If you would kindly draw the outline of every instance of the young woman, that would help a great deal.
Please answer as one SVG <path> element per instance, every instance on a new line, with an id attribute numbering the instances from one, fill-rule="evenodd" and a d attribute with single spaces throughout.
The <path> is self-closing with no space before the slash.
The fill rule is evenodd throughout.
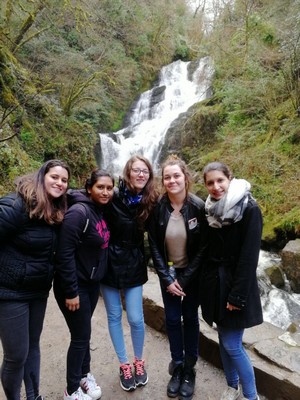
<path id="1" fill-rule="evenodd" d="M 103 217 L 103 210 L 111 199 L 113 194 L 114 180 L 110 174 L 102 170 L 95 170 L 86 182 L 85 191 L 73 190 L 68 193 L 70 207 L 65 216 L 61 229 L 57 254 L 56 270 L 54 280 L 54 292 L 59 307 L 63 314 L 70 331 L 71 340 L 67 355 L 67 387 L 64 393 L 64 400 L 84 400 L 99 399 L 101 395 L 101 390 L 90 370 L 90 357 L 91 319 L 100 294 L 100 281 L 106 271 L 109 234 L 106 223 Z"/>
<path id="2" fill-rule="evenodd" d="M 110 229 L 111 237 L 109 248 L 109 260 L 107 273 L 102 281 L 101 290 L 107 313 L 110 336 L 120 364 L 119 370 L 121 387 L 126 391 L 132 391 L 138 386 L 143 386 L 147 384 L 148 378 L 144 365 L 143 355 L 144 339 L 145 334 L 142 295 L 143 285 L 147 280 L 147 269 L 144 252 L 144 230 L 147 219 L 157 197 L 154 187 L 153 170 L 148 160 L 141 156 L 137 155 L 128 159 L 123 172 L 123 177 L 119 182 L 119 190 L 115 192 L 112 202 L 106 214 Z M 122 325 L 122 313 L 121 290 L 124 295 L 126 306 L 127 317 L 131 330 L 131 337 L 134 351 L 133 372 L 127 354 Z"/>
<path id="3" fill-rule="evenodd" d="M 159 276 L 165 312 L 166 326 L 169 341 L 172 360 L 169 367 L 169 371 L 172 376 L 167 387 L 167 396 L 188 400 L 193 397 L 195 382 L 195 366 L 198 356 L 199 329 L 198 310 L 198 288 L 197 279 L 192 279 L 198 271 L 198 262 L 197 253 L 199 248 L 201 229 L 204 224 L 204 202 L 199 198 L 190 192 L 191 177 L 186 165 L 183 161 L 175 156 L 170 156 L 162 166 L 162 183 L 165 193 L 151 214 L 149 226 L 149 240 L 154 266 Z M 176 276 L 171 272 L 174 267 Z"/>
<path id="4" fill-rule="evenodd" d="M 263 319 L 256 273 L 261 241 L 262 225 L 262 217 L 260 209 L 251 195 L 249 182 L 243 179 L 235 179 L 227 166 L 219 162 L 214 162 L 207 165 L 203 172 L 204 182 L 209 194 L 205 204 L 205 208 L 208 225 L 208 245 L 204 255 L 203 270 L 200 282 L 201 305 L 203 317 L 210 326 L 215 321 L 218 331 L 221 357 L 228 387 L 221 397 L 222 400 L 233 400 L 238 399 L 240 394 L 239 383 L 241 383 L 244 399 L 253 400 L 259 399 L 256 388 L 253 366 L 242 344 L 244 329 L 263 323 Z"/>
<path id="5" fill-rule="evenodd" d="M 27 400 L 43 400 L 39 393 L 40 371 L 40 350 L 39 346 L 49 291 L 51 287 L 53 275 L 53 266 L 56 243 L 57 230 L 63 219 L 66 208 L 66 192 L 70 175 L 69 167 L 61 160 L 49 160 L 35 173 L 18 178 L 16 192 L 0 199 L 0 336 L 3 348 L 3 361 L 1 369 L 1 381 L 7 400 L 20 400 L 22 380 L 24 380 Z"/>

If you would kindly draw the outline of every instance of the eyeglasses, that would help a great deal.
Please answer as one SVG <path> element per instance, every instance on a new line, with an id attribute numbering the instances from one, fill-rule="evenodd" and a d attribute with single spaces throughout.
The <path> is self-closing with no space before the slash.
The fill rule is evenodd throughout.
<path id="1" fill-rule="evenodd" d="M 138 175 L 142 174 L 141 173 L 146 176 L 150 174 L 149 170 L 145 169 L 136 168 L 132 168 L 131 171 L 134 173 L 132 174 Z"/>

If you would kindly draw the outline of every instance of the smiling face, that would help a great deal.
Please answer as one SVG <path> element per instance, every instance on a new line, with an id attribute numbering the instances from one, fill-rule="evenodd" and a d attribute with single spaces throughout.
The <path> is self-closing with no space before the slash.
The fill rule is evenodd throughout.
<path id="1" fill-rule="evenodd" d="M 205 181 L 205 185 L 211 197 L 216 200 L 220 200 L 227 192 L 230 184 L 230 180 L 222 171 L 216 170 L 212 170 L 206 173 Z"/>
<path id="2" fill-rule="evenodd" d="M 170 195 L 175 195 L 184 194 L 185 196 L 186 190 L 186 179 L 184 174 L 181 169 L 178 165 L 168 165 L 164 168 L 162 178 L 164 187 L 165 187 L 166 192 Z"/>
<path id="3" fill-rule="evenodd" d="M 63 195 L 66 191 L 68 186 L 69 173 L 66 169 L 60 166 L 56 166 L 51 168 L 50 168 L 48 172 L 46 173 L 44 177 L 44 181 L 45 189 L 49 197 L 53 198 L 54 199 L 58 198 Z"/>
<path id="4" fill-rule="evenodd" d="M 104 205 L 108 203 L 111 199 L 113 195 L 114 184 L 112 180 L 109 176 L 102 176 L 97 179 L 97 180 L 92 187 L 88 189 L 88 192 L 92 201 L 93 201 L 99 205 Z"/>
<path id="5" fill-rule="evenodd" d="M 131 186 L 135 189 L 137 193 L 141 192 L 146 185 L 149 179 L 150 173 L 150 172 L 147 166 L 144 162 L 140 160 L 135 160 L 132 164 L 130 172 L 130 182 Z"/>

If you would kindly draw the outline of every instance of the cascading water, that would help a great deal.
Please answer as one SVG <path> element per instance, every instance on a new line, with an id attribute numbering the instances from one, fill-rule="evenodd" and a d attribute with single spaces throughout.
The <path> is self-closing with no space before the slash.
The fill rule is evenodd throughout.
<path id="1" fill-rule="evenodd" d="M 101 155 L 100 166 L 109 170 L 116 175 L 120 174 L 127 160 L 134 154 L 141 154 L 148 158 L 155 170 L 161 147 L 164 141 L 165 135 L 172 122 L 182 113 L 195 103 L 205 99 L 209 96 L 212 77 L 214 71 L 209 57 L 205 57 L 200 59 L 196 69 L 192 74 L 190 72 L 191 62 L 176 61 L 162 68 L 158 83 L 154 88 L 143 93 L 137 102 L 130 116 L 128 126 L 112 134 L 100 133 Z M 114 135 L 115 141 L 110 137 Z"/>
<path id="2" fill-rule="evenodd" d="M 283 329 L 287 329 L 292 322 L 300 321 L 300 294 L 292 293 L 289 287 L 288 281 L 286 281 L 285 290 L 279 289 L 272 285 L 269 278 L 265 272 L 265 269 L 273 265 L 280 265 L 281 259 L 275 254 L 263 251 L 261 251 L 260 254 L 257 273 L 258 277 L 262 303 L 264 316 L 264 320 Z"/>
<path id="3" fill-rule="evenodd" d="M 101 159 L 99 164 L 116 175 L 121 174 L 123 167 L 130 156 L 137 153 L 142 154 L 152 162 L 155 171 L 157 169 L 156 164 L 167 130 L 180 113 L 185 112 L 191 105 L 208 97 L 213 73 L 213 68 L 209 57 L 202 58 L 190 79 L 189 63 L 177 61 L 162 68 L 158 84 L 152 89 L 142 94 L 132 109 L 127 126 L 121 130 L 112 134 L 100 134 L 101 150 Z M 265 268 L 280 263 L 280 258 L 273 254 L 261 251 L 257 270 L 264 313 L 264 320 L 284 329 L 288 327 L 291 322 L 300 320 L 300 295 L 291 293 L 287 290 L 280 290 L 273 286 L 265 272 Z M 115 141 L 110 137 L 114 135 Z"/>

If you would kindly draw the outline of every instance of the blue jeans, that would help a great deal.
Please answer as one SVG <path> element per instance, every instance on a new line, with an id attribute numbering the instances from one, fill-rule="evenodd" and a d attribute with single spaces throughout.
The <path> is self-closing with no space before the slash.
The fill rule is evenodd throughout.
<path id="1" fill-rule="evenodd" d="M 228 387 L 237 387 L 240 381 L 242 388 L 244 397 L 250 400 L 255 400 L 257 397 L 256 385 L 255 381 L 254 370 L 249 357 L 242 343 L 243 333 L 244 335 L 244 329 L 231 329 L 218 326 L 220 353 Z"/>
<path id="2" fill-rule="evenodd" d="M 3 361 L 1 369 L 1 381 L 7 400 L 20 400 L 20 396 L 22 381 L 24 380 L 26 395 L 27 400 L 34 400 L 39 394 L 40 372 L 40 336 L 42 331 L 47 302 L 47 298 L 24 301 L 0 300 L 0 336 L 3 348 Z"/>
<path id="3" fill-rule="evenodd" d="M 178 364 L 184 361 L 184 358 L 189 358 L 195 361 L 197 360 L 199 351 L 199 326 L 198 307 L 197 280 L 188 285 L 185 291 L 186 295 L 182 298 L 178 296 L 174 296 L 166 291 L 166 288 L 161 285 L 161 289 L 164 306 L 166 329 L 169 341 L 171 356 L 173 361 Z"/>
<path id="4" fill-rule="evenodd" d="M 54 281 L 54 291 L 56 300 L 69 328 L 71 339 L 67 355 L 67 371 L 66 375 L 67 383 L 67 390 L 70 395 L 79 388 L 81 378 L 90 371 L 90 363 L 91 359 L 90 350 L 91 328 L 91 319 L 99 298 L 100 290 L 100 282 L 92 283 L 85 285 L 79 285 L 78 289 L 80 301 L 80 308 L 75 311 L 69 311 L 65 305 L 65 296 L 59 285 L 59 282 Z"/>
<path id="5" fill-rule="evenodd" d="M 114 348 L 120 363 L 127 363 L 128 359 L 125 344 L 122 323 L 122 310 L 121 293 L 118 289 L 102 284 L 101 285 L 101 290 L 106 309 L 108 322 L 109 331 Z M 123 289 L 125 299 L 127 319 L 130 327 L 132 343 L 135 357 L 142 360 L 145 334 L 145 330 L 143 308 L 143 300 L 142 296 L 143 288 L 142 286 L 137 286 L 135 287 Z"/>

